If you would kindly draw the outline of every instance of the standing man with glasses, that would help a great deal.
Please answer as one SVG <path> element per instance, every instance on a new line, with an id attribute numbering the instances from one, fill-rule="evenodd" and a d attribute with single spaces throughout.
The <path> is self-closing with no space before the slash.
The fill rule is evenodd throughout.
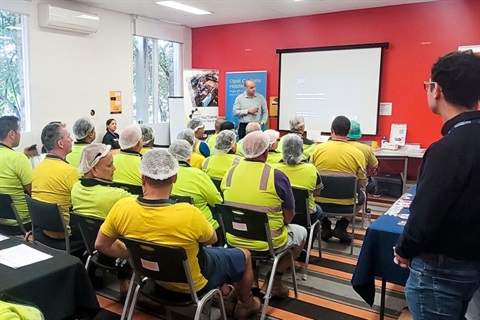
<path id="1" fill-rule="evenodd" d="M 444 122 L 441 132 L 443 137 L 428 148 L 421 163 L 416 195 L 410 207 L 410 216 L 403 232 L 394 249 L 394 262 L 404 268 L 410 267 L 410 275 L 405 288 L 405 292 L 409 309 L 414 319 L 463 319 L 470 300 L 479 286 L 480 276 L 480 198 L 477 193 L 480 188 L 480 111 L 478 111 L 480 96 L 480 58 L 471 51 L 450 53 L 438 59 L 431 69 L 431 79 L 424 82 L 429 107 L 432 112 L 440 116 Z"/>
<path id="2" fill-rule="evenodd" d="M 239 127 L 238 131 L 239 139 L 242 139 L 246 134 L 246 127 L 249 122 L 257 122 L 263 125 L 267 122 L 268 115 L 268 111 L 265 98 L 260 94 L 256 92 L 256 85 L 254 81 L 249 79 L 244 82 L 245 91 L 243 93 L 236 97 L 233 107 L 233 115 L 239 119 Z"/>

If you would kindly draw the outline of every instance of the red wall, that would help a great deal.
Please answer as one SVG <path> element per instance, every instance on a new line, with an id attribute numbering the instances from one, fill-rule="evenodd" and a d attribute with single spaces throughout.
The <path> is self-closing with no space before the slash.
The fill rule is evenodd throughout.
<path id="1" fill-rule="evenodd" d="M 220 70 L 219 96 L 220 114 L 224 114 L 225 92 L 225 72 L 236 71 L 267 70 L 267 96 L 278 96 L 278 56 L 275 49 L 328 46 L 382 42 L 390 42 L 390 48 L 384 52 L 382 83 L 381 102 L 393 102 L 392 116 L 380 116 L 379 136 L 389 135 L 391 123 L 408 123 L 407 143 L 420 143 L 425 148 L 440 137 L 441 119 L 429 112 L 422 83 L 429 78 L 429 73 L 432 63 L 440 56 L 457 49 L 459 45 L 469 45 L 480 44 L 480 0 L 440 0 L 434 2 L 325 14 L 248 23 L 225 25 L 192 29 L 192 68 L 212 68 Z M 348 95 L 348 84 L 344 92 Z"/>

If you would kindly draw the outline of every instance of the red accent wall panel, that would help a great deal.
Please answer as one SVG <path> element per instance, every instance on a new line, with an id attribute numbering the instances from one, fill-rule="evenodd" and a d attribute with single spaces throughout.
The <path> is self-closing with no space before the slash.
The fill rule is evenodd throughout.
<path id="1" fill-rule="evenodd" d="M 422 82 L 428 79 L 432 63 L 440 56 L 457 49 L 459 45 L 467 45 L 480 44 L 480 0 L 440 0 L 431 2 L 290 18 L 198 28 L 192 29 L 192 68 L 212 68 L 220 70 L 219 96 L 220 114 L 224 114 L 225 84 L 225 71 L 268 70 L 267 96 L 278 96 L 278 76 L 279 60 L 275 49 L 328 46 L 383 42 L 390 42 L 390 48 L 385 51 L 383 63 L 381 102 L 393 102 L 393 116 L 380 116 L 379 127 L 379 137 L 369 138 L 379 140 L 382 135 L 389 136 L 391 123 L 408 123 L 407 143 L 421 143 L 421 147 L 427 147 L 440 137 L 441 119 L 431 113 L 427 105 L 425 92 L 422 87 Z M 343 90 L 348 94 L 348 83 Z"/>

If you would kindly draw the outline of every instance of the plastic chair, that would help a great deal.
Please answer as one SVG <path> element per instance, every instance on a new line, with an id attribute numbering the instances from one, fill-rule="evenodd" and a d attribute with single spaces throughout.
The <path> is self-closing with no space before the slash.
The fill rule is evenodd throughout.
<path id="1" fill-rule="evenodd" d="M 142 186 L 128 184 L 126 183 L 115 182 L 111 185 L 114 187 L 116 187 L 121 188 L 134 195 L 138 195 L 142 196 L 143 195 L 143 191 Z"/>
<path id="2" fill-rule="evenodd" d="M 178 202 L 188 203 L 193 205 L 194 203 L 194 201 L 192 197 L 188 196 L 170 195 L 170 199 L 175 201 Z"/>
<path id="3" fill-rule="evenodd" d="M 58 204 L 54 203 L 48 203 L 36 200 L 27 195 L 26 194 L 26 199 L 31 219 L 32 227 L 33 242 L 60 251 L 65 251 L 70 254 L 75 251 L 84 250 L 85 248 L 82 240 L 77 240 L 71 241 L 64 220 L 62 211 Z M 54 232 L 62 232 L 65 238 L 59 239 L 55 239 L 47 236 L 43 231 L 44 230 Z"/>
<path id="4" fill-rule="evenodd" d="M 200 319 L 204 307 L 207 301 L 211 300 L 216 294 L 219 298 L 222 318 L 226 319 L 225 309 L 224 309 L 222 293 L 218 288 L 211 290 L 205 294 L 200 299 L 195 290 L 186 252 L 183 248 L 174 246 L 163 245 L 130 238 L 121 238 L 128 250 L 130 263 L 133 267 L 134 273 L 131 284 L 135 283 L 135 288 L 132 297 L 133 285 L 130 286 L 125 303 L 121 319 L 123 320 L 128 312 L 128 319 L 132 319 L 139 291 L 146 296 L 154 301 L 164 305 L 177 306 L 195 306 L 196 308 L 194 320 Z M 189 290 L 189 294 L 184 294 L 175 292 L 168 290 L 157 284 L 157 281 L 183 283 L 188 285 Z M 168 314 L 168 319 L 172 319 L 171 314 Z"/>
<path id="5" fill-rule="evenodd" d="M 312 225 L 310 212 L 309 207 L 309 191 L 305 189 L 295 188 L 292 187 L 293 194 L 295 199 L 295 214 L 304 215 L 306 216 L 306 227 L 309 234 L 309 240 L 307 245 L 306 258 L 304 266 L 304 274 L 302 278 L 303 280 L 307 280 L 308 268 L 311 250 L 314 242 L 313 238 L 315 229 L 319 225 L 320 221 L 316 220 Z M 318 247 L 319 253 L 320 258 L 321 256 L 321 245 L 320 232 L 317 232 Z"/>
<path id="6" fill-rule="evenodd" d="M 268 217 L 266 213 L 232 207 L 227 205 L 219 204 L 218 207 L 220 214 L 221 223 L 225 232 L 235 236 L 256 241 L 263 241 L 268 243 L 269 249 L 266 251 L 256 251 L 250 250 L 252 259 L 258 261 L 273 260 L 273 264 L 269 281 L 262 309 L 261 320 L 265 319 L 273 285 L 275 273 L 279 262 L 282 257 L 289 254 L 291 258 L 291 272 L 295 297 L 298 298 L 298 292 L 292 248 L 287 248 L 283 251 L 279 253 L 275 253 L 272 241 L 271 232 L 268 221 Z"/>
<path id="7" fill-rule="evenodd" d="M 220 193 L 223 199 L 223 193 L 221 189 L 221 184 L 222 180 L 220 179 L 211 178 L 212 181 L 217 189 Z"/>
<path id="8" fill-rule="evenodd" d="M 31 223 L 29 222 L 24 225 L 19 216 L 12 199 L 10 195 L 6 194 L 0 194 L 0 219 L 15 220 L 18 224 L 18 226 L 11 226 L 0 224 L 0 233 L 10 236 L 23 235 L 25 242 L 29 236 L 29 232 L 31 229 Z"/>
<path id="9" fill-rule="evenodd" d="M 344 217 L 348 216 L 353 218 L 351 231 L 352 237 L 350 254 L 353 255 L 353 247 L 355 227 L 355 223 L 357 196 L 357 176 L 339 176 L 325 175 L 321 174 L 321 179 L 323 183 L 324 187 L 321 192 L 321 196 L 325 198 L 347 200 L 351 200 L 352 205 L 343 205 L 331 203 L 318 203 L 321 207 L 325 216 L 340 216 Z"/>

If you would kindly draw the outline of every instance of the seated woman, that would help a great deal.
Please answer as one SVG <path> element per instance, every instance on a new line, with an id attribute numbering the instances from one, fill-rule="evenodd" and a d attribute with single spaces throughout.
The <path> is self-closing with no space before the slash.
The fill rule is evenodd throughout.
<path id="1" fill-rule="evenodd" d="M 204 160 L 202 165 L 202 169 L 210 178 L 214 179 L 221 180 L 227 171 L 233 166 L 239 163 L 242 158 L 241 156 L 235 154 L 236 150 L 236 135 L 233 131 L 229 130 L 225 130 L 220 132 L 217 136 L 215 146 L 216 154 L 209 157 Z"/>
<path id="2" fill-rule="evenodd" d="M 173 184 L 172 195 L 183 196 L 189 196 L 193 198 L 194 204 L 203 214 L 217 232 L 217 239 L 223 239 L 223 233 L 219 225 L 218 221 L 213 218 L 213 214 L 209 206 L 212 207 L 223 202 L 221 195 L 208 175 L 199 169 L 194 167 L 191 167 L 189 163 L 192 152 L 191 146 L 186 140 L 177 139 L 169 146 L 169 151 L 179 162 L 179 170 L 177 176 L 177 181 Z"/>
<path id="3" fill-rule="evenodd" d="M 110 145 L 112 150 L 115 150 L 120 149 L 119 138 L 119 134 L 115 132 L 117 129 L 117 124 L 115 119 L 111 118 L 106 121 L 106 128 L 107 132 L 105 134 L 101 142 L 107 145 Z"/>
<path id="4" fill-rule="evenodd" d="M 272 165 L 272 167 L 281 171 L 287 176 L 290 181 L 292 187 L 301 189 L 305 189 L 309 191 L 309 204 L 311 223 L 313 223 L 321 218 L 323 212 L 320 206 L 315 203 L 314 196 L 318 196 L 323 186 L 320 176 L 317 171 L 316 167 L 312 163 L 302 162 L 303 154 L 303 143 L 301 137 L 295 134 L 287 134 L 283 139 L 282 151 L 283 155 L 282 162 Z M 295 215 L 291 223 L 298 224 L 307 227 L 306 215 Z M 308 244 L 308 238 L 306 242 Z"/>
<path id="5" fill-rule="evenodd" d="M 83 150 L 78 171 L 84 175 L 79 181 L 74 184 L 71 192 L 71 196 L 73 211 L 79 214 L 98 218 L 105 219 L 111 208 L 119 199 L 132 196 L 132 195 L 123 189 L 115 187 L 113 181 L 113 176 L 115 169 L 113 162 L 113 157 L 110 151 L 111 146 L 98 143 L 92 143 Z"/>

